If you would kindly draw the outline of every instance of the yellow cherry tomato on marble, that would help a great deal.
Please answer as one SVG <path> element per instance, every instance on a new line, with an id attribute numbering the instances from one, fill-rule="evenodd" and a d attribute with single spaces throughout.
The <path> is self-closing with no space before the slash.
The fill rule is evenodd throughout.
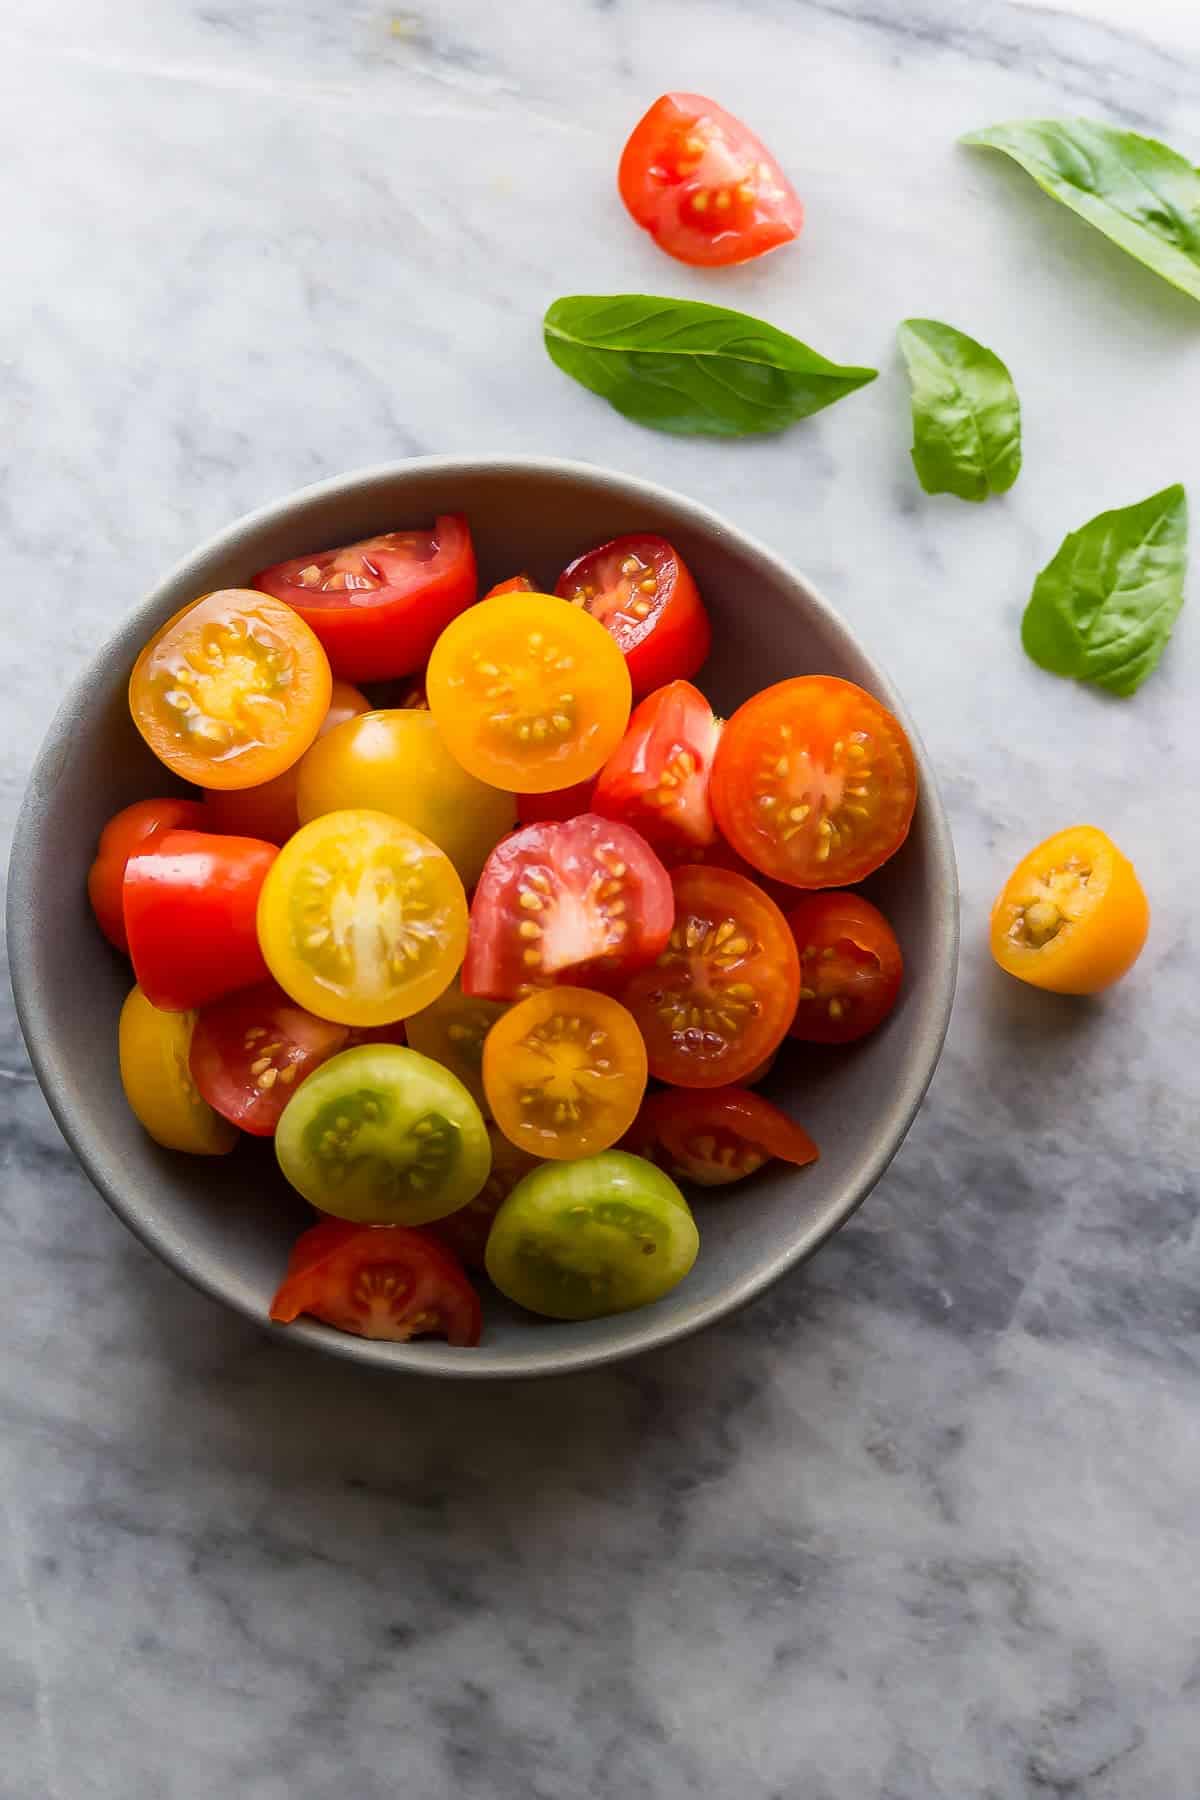
<path id="1" fill-rule="evenodd" d="M 992 955 L 1002 969 L 1035 987 L 1064 994 L 1093 995 L 1118 981 L 1132 966 L 1142 950 L 1149 927 L 1149 904 L 1131 863 L 1099 828 L 1079 825 L 1057 833 L 1031 851 L 1014 870 L 995 903 L 989 924 Z"/>

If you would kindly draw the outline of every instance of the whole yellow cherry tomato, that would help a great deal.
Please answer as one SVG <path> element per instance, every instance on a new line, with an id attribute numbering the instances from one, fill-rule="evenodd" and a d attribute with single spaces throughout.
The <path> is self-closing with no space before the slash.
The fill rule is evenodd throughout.
<path id="1" fill-rule="evenodd" d="M 139 1123 L 155 1141 L 167 1148 L 202 1155 L 221 1155 L 232 1149 L 239 1135 L 235 1127 L 215 1112 L 201 1097 L 190 1075 L 189 1054 L 196 1015 L 192 1012 L 167 1012 L 155 1008 L 136 985 L 125 1000 L 119 1022 L 119 1054 L 120 1074 L 126 1098 Z"/>
<path id="2" fill-rule="evenodd" d="M 1119 980 L 1135 962 L 1145 942 L 1149 924 L 1149 904 L 1132 865 L 1103 832 L 1092 826 L 1076 826 L 1055 834 L 1030 852 L 1009 877 L 993 908 L 990 925 L 991 951 L 1000 968 L 1033 986 L 1058 993 L 1078 995 L 1095 994 Z"/>

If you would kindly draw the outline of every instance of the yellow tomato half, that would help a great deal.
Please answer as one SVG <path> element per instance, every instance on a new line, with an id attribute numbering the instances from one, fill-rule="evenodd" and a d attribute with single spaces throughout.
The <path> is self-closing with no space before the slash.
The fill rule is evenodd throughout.
<path id="1" fill-rule="evenodd" d="M 122 1084 L 130 1108 L 149 1135 L 166 1148 L 203 1155 L 225 1154 L 235 1146 L 239 1132 L 202 1099 L 190 1075 L 189 1054 L 196 1015 L 192 1012 L 165 1012 L 154 1007 L 136 985 L 125 1000 L 119 1022 L 119 1059 Z"/>
<path id="2" fill-rule="evenodd" d="M 989 926 L 992 955 L 1003 970 L 1036 987 L 1064 994 L 1096 994 L 1119 980 L 1135 962 L 1145 942 L 1149 924 L 1149 904 L 1131 863 L 1100 829 L 1079 825 L 1056 834 L 1032 850 L 1014 870 L 994 905 Z"/>

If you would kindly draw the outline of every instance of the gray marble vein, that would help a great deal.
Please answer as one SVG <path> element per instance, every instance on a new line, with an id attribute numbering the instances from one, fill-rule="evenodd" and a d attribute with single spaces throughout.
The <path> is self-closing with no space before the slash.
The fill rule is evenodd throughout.
<path id="1" fill-rule="evenodd" d="M 1197 616 L 1186 611 L 1160 673 L 1127 705 L 1054 681 L 1023 660 L 1016 630 L 1032 577 L 1071 527 L 1180 478 L 1200 497 L 1200 311 L 1045 199 L 1012 166 L 955 148 L 961 131 L 1013 116 L 1084 111 L 1157 132 L 1200 159 L 1200 16 L 1177 0 L 1071 0 L 1070 10 L 989 0 L 578 0 L 379 5 L 370 0 L 8 0 L 0 24 L 0 610 L 0 828 L 6 843 L 33 747 L 64 683 L 108 625 L 198 538 L 267 498 L 335 470 L 426 450 L 564 452 L 664 479 L 733 516 L 807 571 L 866 633 L 907 694 L 941 770 L 960 852 L 965 920 L 961 989 L 944 1065 L 910 1138 L 868 1206 L 816 1260 L 724 1327 L 642 1363 L 568 1382 L 452 1394 L 290 1354 L 182 1286 L 108 1216 L 59 1138 L 28 1068 L 9 1005 L 0 1006 L 0 1797 L 4 1800 L 607 1800 L 1194 1800 L 1200 1789 L 1200 1252 L 1197 1241 Z M 720 446 L 643 434 L 557 374 L 542 354 L 537 321 L 556 293 L 629 288 L 711 297 L 769 316 L 838 360 L 877 364 L 880 381 L 779 440 Z M 663 85 L 711 91 L 759 125 L 808 200 L 805 239 L 779 259 L 710 279 L 668 263 L 624 218 L 612 182 L 622 132 Z M 1082 817 L 1104 824 L 1140 866 L 1156 916 L 1138 973 L 1104 1002 L 1082 1006 L 1021 991 L 990 968 L 982 928 L 996 884 L 1030 840 Z M 1006 357 L 1025 402 L 1026 470 L 1010 496 L 979 509 L 922 496 L 913 479 L 895 323 L 909 313 L 951 319 Z"/>

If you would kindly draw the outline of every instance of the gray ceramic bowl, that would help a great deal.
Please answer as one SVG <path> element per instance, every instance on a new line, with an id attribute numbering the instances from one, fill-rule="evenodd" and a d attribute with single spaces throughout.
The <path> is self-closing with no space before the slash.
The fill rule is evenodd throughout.
<path id="1" fill-rule="evenodd" d="M 138 607 L 99 651 L 56 717 L 37 759 L 17 828 L 9 884 L 9 942 L 14 992 L 31 1059 L 57 1122 L 103 1197 L 143 1242 L 197 1287 L 262 1325 L 294 1237 L 312 1217 L 277 1174 L 269 1145 L 247 1144 L 219 1163 L 162 1151 L 143 1134 L 123 1101 L 116 1055 L 117 1014 L 130 982 L 129 966 L 106 946 L 91 920 L 84 889 L 92 845 L 113 811 L 171 786 L 132 726 L 126 706 L 126 681 L 137 652 L 158 623 L 205 590 L 245 584 L 256 570 L 287 557 L 458 510 L 469 516 L 485 585 L 523 567 L 548 585 L 578 551 L 621 533 L 646 527 L 670 537 L 693 570 L 714 619 L 717 654 L 699 679 L 717 709 L 727 712 L 757 689 L 790 673 L 828 671 L 866 686 L 911 724 L 887 677 L 840 619 L 802 578 L 709 511 L 655 486 L 561 460 L 436 458 L 356 473 L 306 489 L 242 520 L 191 555 Z M 638 1312 L 576 1325 L 537 1322 L 488 1292 L 483 1347 L 463 1351 L 430 1339 L 405 1346 L 363 1341 L 307 1320 L 285 1329 L 284 1337 L 366 1364 L 427 1374 L 488 1377 L 558 1372 L 598 1365 L 683 1337 L 749 1300 L 812 1252 L 851 1215 L 880 1177 L 914 1117 L 939 1057 L 951 1009 L 957 954 L 957 884 L 951 839 L 929 762 L 914 734 L 922 790 L 913 830 L 905 847 L 869 885 L 898 931 L 908 970 L 901 1002 L 884 1028 L 857 1048 L 816 1054 L 787 1045 L 763 1091 L 792 1110 L 821 1145 L 821 1161 L 802 1172 L 775 1164 L 735 1193 L 694 1199 L 703 1245 L 695 1270 L 672 1295 Z"/>

